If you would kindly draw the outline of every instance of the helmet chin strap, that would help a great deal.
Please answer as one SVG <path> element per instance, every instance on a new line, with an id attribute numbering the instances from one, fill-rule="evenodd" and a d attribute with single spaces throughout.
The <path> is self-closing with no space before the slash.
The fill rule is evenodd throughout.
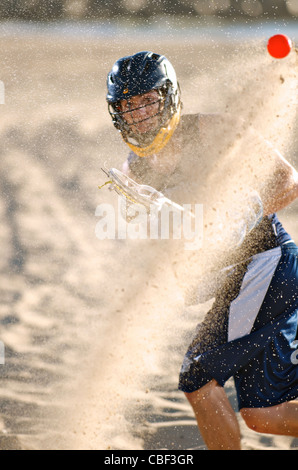
<path id="1" fill-rule="evenodd" d="M 140 147 L 133 144 L 124 139 L 125 143 L 130 147 L 132 151 L 140 157 L 147 157 L 156 154 L 162 150 L 168 142 L 172 136 L 179 123 L 181 115 L 181 107 L 180 105 L 178 111 L 174 114 L 166 127 L 162 127 L 154 139 L 153 142 L 146 147 Z"/>

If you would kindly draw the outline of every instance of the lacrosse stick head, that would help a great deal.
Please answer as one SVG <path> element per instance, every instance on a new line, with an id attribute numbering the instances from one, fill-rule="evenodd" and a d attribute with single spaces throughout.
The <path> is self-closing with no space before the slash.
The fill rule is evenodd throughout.
<path id="1" fill-rule="evenodd" d="M 109 180 L 106 184 L 110 184 L 109 190 L 113 190 L 121 197 L 125 199 L 127 204 L 135 204 L 145 206 L 148 211 L 151 209 L 152 205 L 156 207 L 154 208 L 160 209 L 163 204 L 166 200 L 165 196 L 154 188 L 150 186 L 144 185 L 139 184 L 119 170 L 115 168 L 110 168 L 112 169 L 106 170 L 102 169 L 107 176 L 108 176 Z"/>

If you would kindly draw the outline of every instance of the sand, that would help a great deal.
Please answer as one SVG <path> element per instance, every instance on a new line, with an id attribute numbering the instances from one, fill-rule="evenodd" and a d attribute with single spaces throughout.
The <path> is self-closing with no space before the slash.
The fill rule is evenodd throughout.
<path id="1" fill-rule="evenodd" d="M 106 189 L 98 190 L 98 185 L 104 182 L 101 166 L 120 167 L 127 154 L 127 149 L 112 126 L 105 103 L 105 79 L 107 72 L 118 57 L 148 48 L 164 52 L 176 67 L 183 93 L 184 112 L 220 112 L 228 105 L 247 113 L 257 127 L 276 139 L 291 161 L 295 163 L 295 113 L 291 90 L 294 82 L 292 57 L 283 63 L 281 72 L 269 57 L 263 60 L 262 41 L 248 46 L 246 55 L 232 43 L 210 44 L 197 40 L 138 39 L 137 48 L 133 37 L 101 39 L 68 38 L 44 36 L 13 36 L 1 37 L 1 79 L 5 85 L 5 105 L 1 105 L 0 139 L 0 210 L 2 223 L 0 230 L 0 307 L 1 339 L 5 345 L 5 365 L 0 366 L 0 449 L 126 449 L 205 449 L 186 398 L 177 390 L 178 374 L 185 350 L 196 325 L 203 317 L 211 303 L 188 307 L 184 305 L 185 286 L 180 281 L 185 268 L 185 252 L 181 258 L 180 245 L 168 246 L 161 242 L 136 241 L 128 240 L 100 240 L 95 236 L 97 206 L 105 201 L 116 206 L 118 198 Z M 244 449 L 297 449 L 298 441 L 291 438 L 257 434 L 247 429 L 239 415 Z M 281 218 L 294 238 L 298 239 L 297 208 L 296 204 L 281 213 Z M 261 73 L 267 66 L 274 70 L 271 90 Z M 236 410 L 236 404 L 233 383 L 229 380 L 226 390 Z M 285 76 L 287 88 L 277 78 Z M 245 85 L 241 79 L 244 75 L 250 78 Z M 254 108 L 247 106 L 253 97 Z"/>

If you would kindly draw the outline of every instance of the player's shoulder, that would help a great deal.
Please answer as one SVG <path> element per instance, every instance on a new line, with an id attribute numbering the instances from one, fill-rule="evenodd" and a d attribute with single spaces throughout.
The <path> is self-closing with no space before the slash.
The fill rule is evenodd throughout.
<path id="1" fill-rule="evenodd" d="M 219 124 L 227 122 L 235 122 L 239 120 L 238 118 L 237 118 L 233 115 L 229 113 L 221 113 L 217 112 L 219 113 L 211 113 L 199 114 L 199 121 L 201 125 L 206 125 L 211 124 L 209 125 Z"/>
<path id="2" fill-rule="evenodd" d="M 213 129 L 214 130 L 227 121 L 227 117 L 223 114 L 217 113 L 196 113 L 194 114 L 182 114 L 181 120 L 180 131 L 184 138 L 190 135 L 194 137 L 195 135 L 200 136 Z"/>
<path id="3" fill-rule="evenodd" d="M 196 113 L 194 114 L 183 114 L 181 118 L 182 130 L 184 131 L 190 128 L 192 129 L 197 128 L 203 130 L 207 128 L 226 123 L 236 121 L 231 115 L 224 113 Z"/>
<path id="4" fill-rule="evenodd" d="M 224 113 L 217 113 L 199 114 L 199 130 L 204 133 L 212 130 L 215 132 L 224 132 L 228 130 L 231 131 L 232 129 L 236 132 L 240 132 L 244 125 L 244 121 L 238 117 L 230 113 Z"/>

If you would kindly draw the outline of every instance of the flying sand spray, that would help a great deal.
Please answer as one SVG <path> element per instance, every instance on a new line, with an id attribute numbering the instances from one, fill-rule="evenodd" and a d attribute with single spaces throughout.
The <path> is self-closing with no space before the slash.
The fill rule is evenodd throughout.
<path id="1" fill-rule="evenodd" d="M 124 263 L 120 272 L 136 281 L 136 289 L 122 296 L 125 301 L 118 311 L 113 307 L 113 295 L 109 309 L 111 321 L 107 323 L 105 335 L 106 340 L 101 343 L 92 358 L 90 370 L 86 370 L 86 378 L 80 380 L 84 385 L 78 392 L 78 398 L 74 396 L 74 406 L 70 406 L 71 413 L 67 435 L 71 448 L 116 449 L 134 449 L 143 448 L 143 429 L 153 430 L 147 422 L 148 417 L 147 412 L 156 416 L 171 416 L 167 410 L 173 406 L 185 417 L 184 403 L 180 403 L 175 391 L 176 377 L 172 378 L 180 362 L 180 343 L 188 328 L 201 317 L 200 311 L 179 316 L 178 311 L 179 303 L 176 274 L 180 283 L 182 277 L 179 270 L 184 271 L 184 254 L 173 264 L 171 258 L 168 266 L 160 263 L 155 270 L 155 261 L 161 259 L 162 248 L 154 244 L 152 269 L 147 270 L 146 261 L 142 261 L 146 269 L 142 268 L 140 260 L 149 250 L 136 244 L 129 259 L 129 264 L 135 261 L 136 274 L 131 274 Z M 269 64 L 265 57 L 266 49 L 262 48 L 261 57 L 253 56 L 255 67 L 261 66 L 257 71 L 266 72 L 274 87 L 269 100 L 264 100 L 264 105 L 259 105 L 259 96 L 266 91 L 268 84 L 261 73 L 247 75 L 247 87 L 239 94 L 239 77 L 235 78 L 235 84 L 229 81 L 229 99 L 238 115 L 244 109 L 245 115 L 253 124 L 261 122 L 266 130 L 271 124 L 280 102 L 293 95 L 291 87 L 284 87 L 280 77 L 280 67 L 287 80 L 284 70 L 288 70 L 287 61 L 281 61 L 277 64 Z M 288 39 L 288 53 L 278 51 L 280 43 L 277 39 L 277 46 L 272 47 L 272 40 L 268 48 L 269 54 L 276 59 L 288 56 L 293 48 L 292 42 Z M 123 190 L 135 199 L 135 193 L 129 192 L 134 188 L 124 183 L 120 188 L 119 180 L 113 189 L 118 189 L 123 196 Z M 231 62 L 228 75 L 234 77 L 234 63 Z M 209 72 L 209 82 L 212 87 L 216 80 Z M 168 359 L 169 350 L 171 355 L 171 361 L 163 361 L 163 354 Z M 292 115 L 287 108 L 286 124 Z M 244 58 L 251 71 L 254 66 Z M 267 102 L 274 100 L 273 106 L 267 107 Z M 163 388 L 169 386 L 169 397 Z M 263 77 L 256 83 L 255 75 Z M 221 164 L 221 174 L 226 175 Z M 228 102 L 228 97 L 224 96 L 224 102 Z M 227 155 L 227 166 L 231 162 Z M 120 254 L 120 245 L 117 241 L 117 246 Z M 289 67 L 290 72 L 294 73 L 293 68 Z M 179 429 L 179 421 L 175 424 Z M 221 163 L 225 163 L 222 156 Z M 239 98 L 239 102 L 233 98 Z M 159 381 L 155 382 L 157 376 Z"/>

